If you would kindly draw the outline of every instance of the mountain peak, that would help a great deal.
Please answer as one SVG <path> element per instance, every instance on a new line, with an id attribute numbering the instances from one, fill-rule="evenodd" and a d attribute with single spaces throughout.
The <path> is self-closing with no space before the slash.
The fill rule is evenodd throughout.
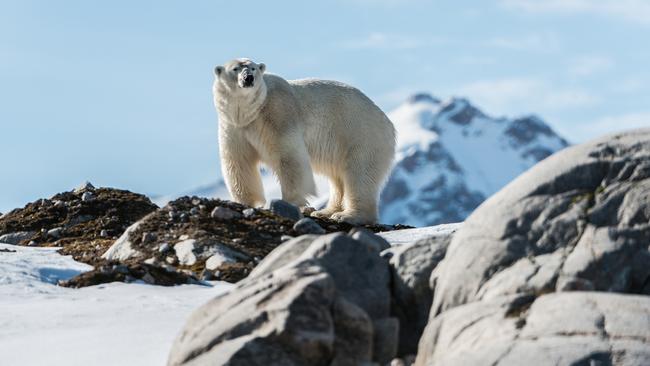
<path id="1" fill-rule="evenodd" d="M 449 101 L 445 102 L 443 107 L 440 111 L 441 114 L 446 115 L 449 120 L 460 125 L 468 125 L 476 117 L 487 117 L 484 113 L 465 98 L 453 97 Z"/>
<path id="2" fill-rule="evenodd" d="M 415 103 L 422 102 L 434 104 L 439 104 L 441 101 L 437 98 L 428 93 L 424 92 L 420 92 L 420 93 L 413 94 L 412 96 L 408 98 L 408 103 L 414 104 Z"/>

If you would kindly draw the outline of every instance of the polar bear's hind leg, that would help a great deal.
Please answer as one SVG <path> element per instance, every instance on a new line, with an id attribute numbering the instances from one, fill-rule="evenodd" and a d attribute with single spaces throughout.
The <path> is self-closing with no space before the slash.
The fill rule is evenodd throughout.
<path id="1" fill-rule="evenodd" d="M 330 194 L 327 206 L 323 209 L 314 212 L 310 215 L 317 217 L 322 218 L 329 218 L 335 213 L 339 212 L 343 210 L 344 186 L 343 182 L 340 178 L 336 177 L 330 177 L 329 180 L 330 190 Z"/>

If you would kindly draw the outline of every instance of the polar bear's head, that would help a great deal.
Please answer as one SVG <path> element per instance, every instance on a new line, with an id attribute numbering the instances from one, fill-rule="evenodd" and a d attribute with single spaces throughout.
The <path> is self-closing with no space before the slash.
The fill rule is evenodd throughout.
<path id="1" fill-rule="evenodd" d="M 222 66 L 217 66 L 215 69 L 215 75 L 219 84 L 223 85 L 231 92 L 240 92 L 245 93 L 253 91 L 258 88 L 263 82 L 263 74 L 265 70 L 265 65 L 262 63 L 258 64 L 249 59 L 243 58 L 241 59 L 236 59 L 228 62 Z"/>

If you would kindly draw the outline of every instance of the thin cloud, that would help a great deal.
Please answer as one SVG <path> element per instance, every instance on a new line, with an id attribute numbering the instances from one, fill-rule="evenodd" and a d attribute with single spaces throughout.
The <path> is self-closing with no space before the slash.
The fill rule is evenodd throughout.
<path id="1" fill-rule="evenodd" d="M 534 14 L 593 14 L 613 18 L 621 19 L 625 21 L 646 25 L 650 25 L 650 2 L 643 0 L 548 0 L 544 1 L 532 0 L 501 0 L 501 5 L 507 8 Z"/>
<path id="2" fill-rule="evenodd" d="M 391 34 L 379 32 L 373 32 L 364 37 L 344 41 L 339 43 L 340 46 L 351 49 L 412 49 L 435 45 L 444 43 L 446 40 L 442 38 L 421 38 L 396 34 Z"/>
<path id="3" fill-rule="evenodd" d="M 534 78 L 504 78 L 506 79 L 486 80 L 477 81 L 458 87 L 457 92 L 461 95 L 466 95 L 479 105 L 483 105 L 491 111 L 514 113 L 521 113 L 530 111 L 558 110 L 595 105 L 599 101 L 598 97 L 584 90 L 578 89 L 566 89 L 558 88 L 543 80 Z"/>
<path id="4" fill-rule="evenodd" d="M 595 56 L 585 56 L 574 59 L 569 67 L 569 74 L 573 76 L 589 76 L 609 70 L 614 64 L 613 60 L 607 57 Z"/>
<path id="5" fill-rule="evenodd" d="M 515 50 L 537 51 L 544 52 L 553 51 L 558 49 L 560 45 L 559 37 L 556 34 L 549 32 L 518 36 L 513 36 L 493 37 L 483 42 L 483 46 L 506 49 Z"/>
<path id="6" fill-rule="evenodd" d="M 610 115 L 594 119 L 590 121 L 563 123 L 557 127 L 567 136 L 575 137 L 580 136 L 580 141 L 584 141 L 611 133 L 650 127 L 650 111 L 643 111 L 639 112 L 625 113 L 617 115 Z"/>

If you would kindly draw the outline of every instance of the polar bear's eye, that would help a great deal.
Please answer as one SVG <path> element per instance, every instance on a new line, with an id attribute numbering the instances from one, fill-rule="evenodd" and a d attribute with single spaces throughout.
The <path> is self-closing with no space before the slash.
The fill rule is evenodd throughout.
<path id="1" fill-rule="evenodd" d="M 234 69 L 233 67 L 233 71 L 238 72 L 239 71 L 239 67 L 235 67 Z"/>
<path id="2" fill-rule="evenodd" d="M 257 70 L 253 67 L 252 70 L 253 71 Z"/>

